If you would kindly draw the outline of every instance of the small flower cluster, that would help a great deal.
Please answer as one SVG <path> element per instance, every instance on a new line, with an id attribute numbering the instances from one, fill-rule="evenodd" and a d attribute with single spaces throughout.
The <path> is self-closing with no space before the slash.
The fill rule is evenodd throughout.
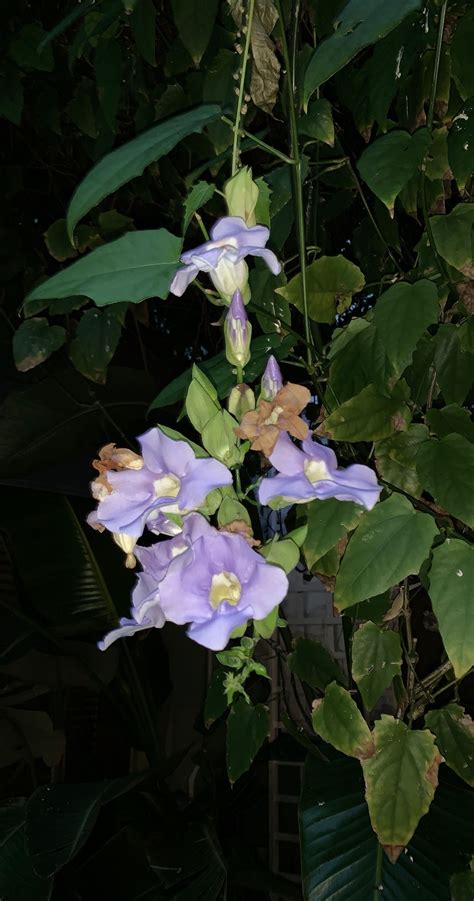
<path id="1" fill-rule="evenodd" d="M 219 530 L 213 527 L 201 512 L 211 491 L 230 489 L 233 477 L 227 466 L 212 457 L 197 456 L 188 442 L 169 437 L 161 428 L 152 428 L 138 439 L 141 454 L 106 444 L 93 464 L 98 472 L 91 491 L 98 504 L 88 521 L 95 528 L 111 532 L 116 543 L 126 552 L 126 566 L 135 567 L 137 557 L 142 567 L 133 593 L 131 614 L 98 645 L 105 650 L 115 639 L 153 628 L 161 628 L 166 621 L 188 626 L 188 636 L 211 650 L 223 650 L 234 631 L 253 619 L 262 620 L 285 598 L 289 584 L 285 572 L 255 550 L 258 545 L 245 521 L 238 519 Z M 301 415 L 311 398 L 307 387 L 284 382 L 276 359 L 268 357 L 257 404 L 252 389 L 239 381 L 229 397 L 229 411 L 239 419 L 235 437 L 249 440 L 251 449 L 264 453 L 278 473 L 263 479 L 257 491 L 260 503 L 304 503 L 318 497 L 353 501 L 371 510 L 381 491 L 372 469 L 358 464 L 340 470 L 333 450 L 313 440 Z M 199 272 L 207 272 L 223 303 L 229 307 L 224 322 L 226 357 L 240 377 L 250 358 L 251 327 L 244 304 L 249 298 L 247 256 L 260 256 L 275 275 L 282 269 L 273 252 L 266 247 L 270 231 L 254 222 L 258 192 L 248 170 L 241 170 L 224 188 L 230 214 L 214 224 L 209 241 L 181 255 L 184 267 L 178 270 L 171 284 L 171 292 L 180 297 Z M 148 547 L 136 547 L 145 527 L 156 534 L 169 537 Z M 290 436 L 302 442 L 299 448 Z"/>

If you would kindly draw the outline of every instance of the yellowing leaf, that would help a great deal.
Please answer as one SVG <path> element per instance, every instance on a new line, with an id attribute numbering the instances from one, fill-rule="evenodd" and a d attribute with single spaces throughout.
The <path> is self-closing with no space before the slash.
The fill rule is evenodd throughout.
<path id="1" fill-rule="evenodd" d="M 327 688 L 324 699 L 314 702 L 312 721 L 314 730 L 326 741 L 344 754 L 361 759 L 368 757 L 374 753 L 372 736 L 370 730 L 351 696 L 348 691 L 333 681 Z"/>
<path id="2" fill-rule="evenodd" d="M 309 316 L 317 322 L 333 323 L 337 314 L 342 312 L 350 306 L 353 294 L 361 291 L 365 283 L 365 278 L 359 267 L 341 255 L 332 257 L 324 256 L 313 262 L 306 270 Z M 303 312 L 303 302 L 301 284 L 301 274 L 298 274 L 285 285 L 275 290 L 279 294 Z"/>

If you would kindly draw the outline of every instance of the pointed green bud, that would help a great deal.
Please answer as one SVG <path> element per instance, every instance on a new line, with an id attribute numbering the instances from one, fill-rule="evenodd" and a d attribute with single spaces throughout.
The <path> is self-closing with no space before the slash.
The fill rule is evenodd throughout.
<path id="1" fill-rule="evenodd" d="M 259 190 L 257 185 L 252 178 L 252 172 L 249 167 L 244 166 L 230 179 L 226 183 L 224 187 L 224 192 L 227 203 L 229 216 L 236 216 L 242 218 L 248 227 L 256 225 L 255 211 L 259 195 Z"/>
<path id="2" fill-rule="evenodd" d="M 228 411 L 240 421 L 244 414 L 255 409 L 255 396 L 253 390 L 247 384 L 239 384 L 232 389 L 228 399 Z"/>

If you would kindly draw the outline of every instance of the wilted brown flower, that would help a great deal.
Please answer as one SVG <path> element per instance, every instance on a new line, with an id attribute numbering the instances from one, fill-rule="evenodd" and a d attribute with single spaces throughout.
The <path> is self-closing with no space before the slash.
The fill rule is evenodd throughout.
<path id="1" fill-rule="evenodd" d="M 251 449 L 262 452 L 268 457 L 273 451 L 280 432 L 285 431 L 294 437 L 303 440 L 309 435 L 308 425 L 298 415 L 310 401 L 311 396 L 308 389 L 298 384 L 288 383 L 280 389 L 272 401 L 260 400 L 255 410 L 246 413 L 243 417 L 240 426 L 234 430 L 238 437 L 251 440 Z"/>
<path id="2" fill-rule="evenodd" d="M 260 546 L 261 542 L 253 537 L 253 532 L 251 527 L 244 519 L 238 519 L 221 526 L 220 530 L 234 534 L 239 534 L 246 540 L 250 547 L 256 547 Z"/>
<path id="3" fill-rule="evenodd" d="M 98 452 L 99 459 L 92 460 L 92 465 L 95 470 L 99 472 L 99 476 L 91 482 L 91 492 L 94 499 L 100 500 L 113 490 L 108 482 L 106 473 L 111 470 L 116 471 L 127 469 L 140 470 L 144 464 L 143 458 L 139 455 L 127 448 L 117 448 L 114 443 L 109 443 L 101 448 Z"/>

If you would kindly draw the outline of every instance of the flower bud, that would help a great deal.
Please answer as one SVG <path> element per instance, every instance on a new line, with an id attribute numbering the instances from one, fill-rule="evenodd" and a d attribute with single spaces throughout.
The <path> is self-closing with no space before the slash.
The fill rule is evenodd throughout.
<path id="1" fill-rule="evenodd" d="M 259 195 L 259 190 L 257 184 L 253 181 L 251 169 L 245 165 L 230 179 L 226 183 L 224 187 L 224 192 L 227 203 L 229 216 L 236 216 L 242 218 L 247 226 L 254 226 L 256 222 L 255 210 Z"/>
<path id="2" fill-rule="evenodd" d="M 125 566 L 128 569 L 134 569 L 136 565 L 136 559 L 133 552 L 138 539 L 125 533 L 115 532 L 112 535 L 114 541 L 126 555 Z"/>
<path id="3" fill-rule="evenodd" d="M 238 291 L 245 296 L 249 297 L 248 284 L 248 267 L 244 259 L 234 263 L 229 257 L 223 256 L 214 270 L 209 271 L 210 277 L 216 289 L 230 301 L 235 292 Z"/>
<path id="4" fill-rule="evenodd" d="M 236 419 L 240 420 L 246 413 L 255 409 L 255 396 L 253 390 L 247 384 L 239 384 L 232 389 L 228 399 L 228 410 Z"/>
<path id="5" fill-rule="evenodd" d="M 240 291 L 236 291 L 233 296 L 224 324 L 224 330 L 226 350 L 226 357 L 230 364 L 243 367 L 247 364 L 250 358 L 250 345 L 252 328 L 247 315 Z"/>
<path id="6" fill-rule="evenodd" d="M 261 397 L 263 400 L 272 401 L 278 392 L 283 386 L 283 380 L 280 368 L 274 356 L 272 354 L 268 359 L 264 373 L 261 380 Z"/>

